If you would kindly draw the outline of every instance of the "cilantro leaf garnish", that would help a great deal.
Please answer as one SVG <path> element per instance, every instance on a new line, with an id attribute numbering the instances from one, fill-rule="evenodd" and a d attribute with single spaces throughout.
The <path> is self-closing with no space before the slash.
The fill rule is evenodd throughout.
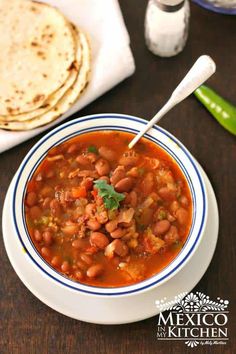
<path id="1" fill-rule="evenodd" d="M 89 152 L 93 153 L 98 154 L 98 150 L 96 146 L 92 145 L 87 148 L 88 152 Z"/>
<path id="2" fill-rule="evenodd" d="M 103 199 L 104 204 L 106 208 L 110 210 L 114 210 L 119 208 L 119 204 L 125 197 L 125 195 L 121 193 L 119 193 L 115 191 L 113 186 L 109 185 L 105 180 L 97 180 L 93 182 L 98 190 L 98 193 Z"/>

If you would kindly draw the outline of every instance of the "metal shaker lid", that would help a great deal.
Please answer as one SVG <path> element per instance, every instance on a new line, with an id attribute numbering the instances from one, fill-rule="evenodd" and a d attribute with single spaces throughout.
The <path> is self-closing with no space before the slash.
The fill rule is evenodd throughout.
<path id="1" fill-rule="evenodd" d="M 169 12 L 173 12 L 177 11 L 183 7 L 185 0 L 155 0 L 155 1 L 159 8 L 160 8 L 164 11 Z"/>
<path id="2" fill-rule="evenodd" d="M 175 6 L 183 2 L 183 0 L 158 0 L 158 2 L 164 5 Z"/>

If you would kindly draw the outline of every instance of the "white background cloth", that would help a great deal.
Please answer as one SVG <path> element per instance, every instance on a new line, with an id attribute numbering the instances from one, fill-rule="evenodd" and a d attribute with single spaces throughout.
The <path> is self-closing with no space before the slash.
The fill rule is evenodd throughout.
<path id="1" fill-rule="evenodd" d="M 66 118 L 87 105 L 123 80 L 134 73 L 135 67 L 134 60 L 129 45 L 129 38 L 117 0 L 48 0 L 44 3 L 48 3 L 60 9 L 70 20 L 76 24 L 88 34 L 90 38 L 92 53 L 92 70 L 90 82 L 84 94 L 78 100 L 71 109 L 54 122 L 46 126 L 29 131 L 15 132 L 0 130 L 0 153 L 36 135 L 61 122 Z"/>

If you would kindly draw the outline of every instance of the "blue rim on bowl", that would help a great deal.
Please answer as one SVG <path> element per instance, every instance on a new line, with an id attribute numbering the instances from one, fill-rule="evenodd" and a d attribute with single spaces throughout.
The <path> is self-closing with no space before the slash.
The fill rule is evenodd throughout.
<path id="1" fill-rule="evenodd" d="M 216 5 L 213 4 L 215 3 L 210 3 L 209 1 L 203 0 L 194 0 L 192 1 L 204 8 L 211 11 L 218 13 L 229 15 L 236 15 L 236 7 L 233 8 L 220 6 Z"/>
<path id="2" fill-rule="evenodd" d="M 13 221 L 17 236 L 26 254 L 37 268 L 41 272 L 52 280 L 58 282 L 61 286 L 65 286 L 70 289 L 93 295 L 113 296 L 134 294 L 147 290 L 163 283 L 173 276 L 187 263 L 198 246 L 205 227 L 207 216 L 207 205 L 206 190 L 204 182 L 192 156 L 188 151 L 176 138 L 166 131 L 158 126 L 154 126 L 149 133 L 144 136 L 154 142 L 170 154 L 178 164 L 187 179 L 190 189 L 193 202 L 193 219 L 191 229 L 188 237 L 182 249 L 175 259 L 159 273 L 141 282 L 127 286 L 107 288 L 91 286 L 79 283 L 69 279 L 58 272 L 45 261 L 36 249 L 29 235 L 26 225 L 24 213 L 24 200 L 27 184 L 35 170 L 47 153 L 52 147 L 61 143 L 75 136 L 93 131 L 103 130 L 111 130 L 124 131 L 135 133 L 147 122 L 143 119 L 127 115 L 115 114 L 97 114 L 76 119 L 63 124 L 50 132 L 40 140 L 29 152 L 24 159 L 17 172 L 13 193 L 12 202 L 12 209 Z"/>

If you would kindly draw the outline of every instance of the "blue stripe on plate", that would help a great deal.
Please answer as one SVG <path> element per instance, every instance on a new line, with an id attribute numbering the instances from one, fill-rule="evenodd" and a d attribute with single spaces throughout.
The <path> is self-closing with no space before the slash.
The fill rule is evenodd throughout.
<path id="1" fill-rule="evenodd" d="M 194 0 L 192 1 L 204 8 L 211 11 L 218 13 L 230 15 L 236 15 L 236 8 L 231 8 L 216 6 L 214 4 L 204 0 Z"/>

